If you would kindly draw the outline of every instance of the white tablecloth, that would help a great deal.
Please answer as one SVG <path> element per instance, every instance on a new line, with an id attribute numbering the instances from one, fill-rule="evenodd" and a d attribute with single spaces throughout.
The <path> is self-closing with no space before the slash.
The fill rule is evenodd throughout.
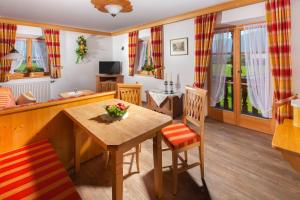
<path id="1" fill-rule="evenodd" d="M 161 105 L 168 96 L 179 96 L 177 97 L 181 98 L 182 94 L 183 93 L 177 92 L 173 94 L 166 94 L 162 91 L 157 91 L 151 90 L 153 91 L 149 91 L 149 94 L 156 104 L 156 105 L 160 107 Z"/>

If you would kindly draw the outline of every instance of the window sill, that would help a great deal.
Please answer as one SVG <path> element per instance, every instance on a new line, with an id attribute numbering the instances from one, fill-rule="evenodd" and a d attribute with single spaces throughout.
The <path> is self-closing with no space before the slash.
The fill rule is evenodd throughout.
<path id="1" fill-rule="evenodd" d="M 134 75 L 149 77 L 154 77 L 154 73 L 150 71 L 140 71 L 138 72 Z"/>
<path id="2" fill-rule="evenodd" d="M 31 72 L 29 73 L 17 73 L 9 74 L 9 80 L 24 79 L 33 78 L 37 78 L 46 77 L 50 76 L 50 73 L 46 72 Z"/>

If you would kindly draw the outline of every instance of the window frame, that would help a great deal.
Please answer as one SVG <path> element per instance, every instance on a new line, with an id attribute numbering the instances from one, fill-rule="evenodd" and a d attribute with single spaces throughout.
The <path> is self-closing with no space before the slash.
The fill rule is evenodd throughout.
<path id="1" fill-rule="evenodd" d="M 261 21 L 263 22 L 259 22 L 247 24 L 242 24 L 234 26 L 223 27 L 217 28 L 217 32 L 223 29 L 231 29 L 234 31 L 233 40 L 233 46 L 234 52 L 233 56 L 234 70 L 233 68 L 234 74 L 234 94 L 235 92 L 234 100 L 235 104 L 234 107 L 234 111 L 223 110 L 214 108 L 215 107 L 208 106 L 208 116 L 212 118 L 220 121 L 238 126 L 243 127 L 262 132 L 270 134 L 273 132 L 273 126 L 275 122 L 273 119 L 268 119 L 255 116 L 248 115 L 241 112 L 241 91 L 240 87 L 242 82 L 240 77 L 241 73 L 241 41 L 240 35 L 241 31 L 245 25 L 265 23 L 265 21 Z M 208 70 L 208 84 L 208 88 L 210 88 L 210 70 Z M 210 97 L 210 89 L 208 90 L 209 96 Z M 208 103 L 210 103 L 210 98 L 208 99 Z M 257 126 L 253 126 L 254 123 Z"/>
<path id="2" fill-rule="evenodd" d="M 231 74 L 231 80 L 228 81 L 226 78 L 225 85 L 226 86 L 227 84 L 231 85 L 232 94 L 231 107 L 230 109 L 229 100 L 228 103 L 228 108 L 222 108 L 220 101 L 214 108 L 216 109 L 229 112 L 234 112 L 235 107 L 234 106 L 235 101 L 234 96 L 235 95 L 234 86 L 235 79 L 234 72 L 234 67 L 235 63 L 234 56 L 234 44 L 235 40 L 234 37 L 234 33 L 235 27 L 233 26 L 227 26 L 229 27 L 225 27 L 217 28 L 214 33 L 215 34 L 229 32 L 231 33 L 232 47 L 232 51 L 227 53 L 218 53 L 221 55 L 231 55 L 231 62 L 230 64 L 232 69 Z M 217 53 L 213 53 L 213 48 L 211 51 L 210 68 L 210 70 L 208 70 L 208 88 L 212 87 L 211 86 L 210 79 L 211 81 L 211 73 L 213 62 L 213 56 L 215 56 L 219 54 Z M 209 88 L 209 98 L 210 96 L 211 91 Z"/>
<path id="3" fill-rule="evenodd" d="M 25 57 L 26 63 L 26 67 L 27 69 L 31 69 L 32 67 L 32 44 L 33 40 L 45 40 L 45 39 L 26 37 L 18 36 L 17 35 L 16 40 L 25 40 L 26 42 L 26 59 Z M 27 73 L 18 72 L 15 72 L 11 73 L 9 78 L 10 80 L 28 78 L 33 78 L 48 77 L 50 76 L 50 72 L 25 72 Z M 50 71 L 50 67 L 48 65 L 49 71 Z"/>

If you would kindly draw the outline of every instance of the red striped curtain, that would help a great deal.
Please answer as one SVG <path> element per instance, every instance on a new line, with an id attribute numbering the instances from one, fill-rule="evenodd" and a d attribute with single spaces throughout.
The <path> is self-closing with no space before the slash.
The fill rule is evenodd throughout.
<path id="1" fill-rule="evenodd" d="M 155 70 L 155 78 L 159 79 L 163 79 L 164 72 L 163 59 L 163 26 L 157 26 L 151 28 L 151 38 L 152 54 L 153 62 Z"/>
<path id="2" fill-rule="evenodd" d="M 266 16 L 268 33 L 269 47 L 270 62 L 272 70 L 273 79 L 274 85 L 274 100 L 281 100 L 292 96 L 291 89 L 292 68 L 291 63 L 291 21 L 290 0 L 266 0 Z M 281 106 L 275 115 L 277 121 L 280 123 L 286 118 L 291 118 L 292 111 L 290 105 Z"/>
<path id="3" fill-rule="evenodd" d="M 46 45 L 47 47 L 48 58 L 50 69 L 52 79 L 53 78 L 60 78 L 61 76 L 61 72 L 60 53 L 60 47 L 59 30 L 47 29 L 45 29 L 44 32 Z"/>
<path id="4" fill-rule="evenodd" d="M 210 64 L 211 50 L 214 32 L 214 30 L 216 22 L 216 13 L 210 13 L 212 14 L 207 14 L 200 16 L 195 19 L 195 79 L 194 86 L 202 88 L 204 87 L 206 80 L 208 67 Z"/>
<path id="5" fill-rule="evenodd" d="M 9 80 L 9 78 L 8 76 L 11 69 L 11 66 L 12 60 L 6 60 L 2 58 L 6 55 L 7 55 L 15 44 L 16 36 L 17 25 L 13 24 L 0 23 L 0 82 L 4 82 Z"/>
<path id="6" fill-rule="evenodd" d="M 129 35 L 128 54 L 129 52 L 129 76 L 134 76 L 134 71 L 135 71 L 134 67 L 135 67 L 136 56 L 138 45 L 138 31 L 133 31 L 135 32 L 130 32 Z"/>

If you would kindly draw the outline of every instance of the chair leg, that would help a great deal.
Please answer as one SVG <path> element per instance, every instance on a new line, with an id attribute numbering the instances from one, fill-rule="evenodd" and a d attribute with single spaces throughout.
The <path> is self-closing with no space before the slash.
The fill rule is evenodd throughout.
<path id="1" fill-rule="evenodd" d="M 140 166 L 139 163 L 140 165 L 139 161 L 140 147 L 140 145 L 137 145 L 136 148 L 136 163 L 138 174 L 140 171 Z"/>
<path id="2" fill-rule="evenodd" d="M 139 152 L 141 153 L 142 148 L 141 150 L 142 147 L 140 143 L 139 145 Z"/>
<path id="3" fill-rule="evenodd" d="M 178 156 L 176 152 L 172 151 L 172 165 L 173 181 L 173 195 L 176 195 L 177 194 L 177 190 L 178 174 Z"/>
<path id="4" fill-rule="evenodd" d="M 184 156 L 186 164 L 188 160 L 188 156 L 187 151 L 184 151 Z"/>
<path id="5" fill-rule="evenodd" d="M 110 154 L 109 151 L 106 151 L 106 156 L 105 167 L 108 168 L 110 158 Z"/>
<path id="6" fill-rule="evenodd" d="M 200 164 L 201 178 L 204 179 L 204 148 L 201 146 L 203 145 L 199 146 L 199 156 Z"/>

